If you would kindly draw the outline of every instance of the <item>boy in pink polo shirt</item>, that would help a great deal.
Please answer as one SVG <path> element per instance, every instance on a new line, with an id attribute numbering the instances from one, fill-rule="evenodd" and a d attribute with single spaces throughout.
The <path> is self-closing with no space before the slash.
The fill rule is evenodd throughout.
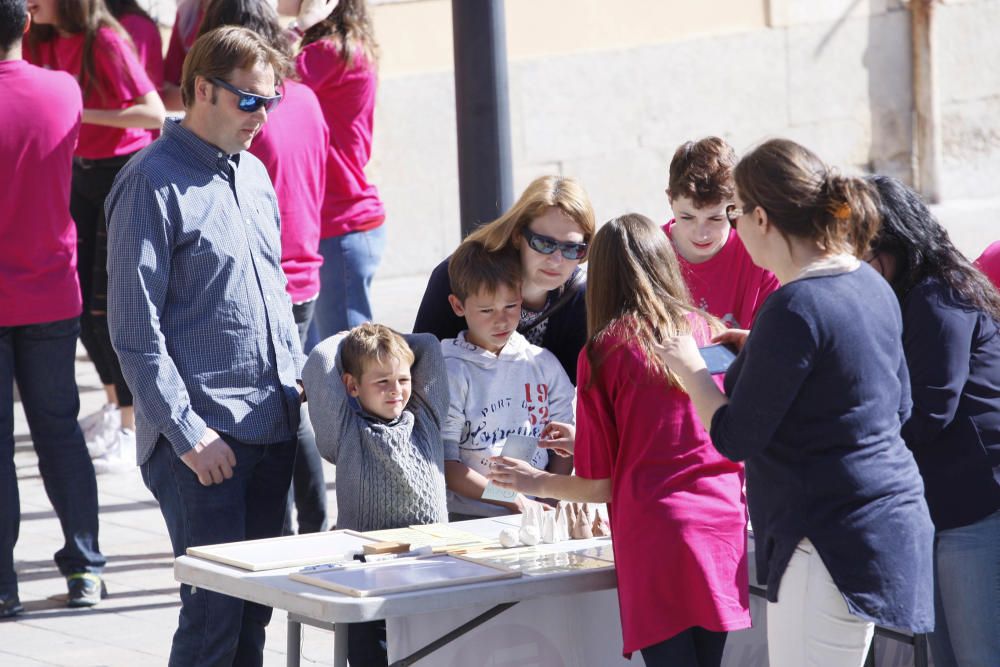
<path id="1" fill-rule="evenodd" d="M 99 575 L 106 563 L 98 547 L 98 511 L 95 473 L 77 422 L 79 398 L 73 365 L 82 303 L 76 269 L 76 231 L 69 213 L 71 163 L 81 125 L 82 100 L 79 86 L 70 74 L 38 68 L 21 59 L 21 37 L 29 21 L 25 0 L 0 0 L 0 86 L 5 92 L 0 98 L 0 183 L 0 276 L 0 619 L 24 611 L 19 599 L 13 556 L 20 520 L 13 433 L 13 385 L 16 380 L 47 492 L 64 533 L 65 545 L 54 555 L 61 574 L 67 578 L 69 607 L 92 606 L 100 601 L 104 585 Z"/>
<path id="2" fill-rule="evenodd" d="M 667 193 L 674 216 L 663 228 L 673 243 L 683 275 L 695 305 L 721 319 L 728 328 L 749 329 L 758 310 L 767 296 L 778 288 L 779 284 L 773 274 L 753 264 L 745 248 L 726 217 L 726 207 L 733 203 L 735 191 L 732 173 L 737 161 L 734 150 L 720 137 L 708 137 L 695 142 L 686 142 L 677 149 L 670 164 Z"/>

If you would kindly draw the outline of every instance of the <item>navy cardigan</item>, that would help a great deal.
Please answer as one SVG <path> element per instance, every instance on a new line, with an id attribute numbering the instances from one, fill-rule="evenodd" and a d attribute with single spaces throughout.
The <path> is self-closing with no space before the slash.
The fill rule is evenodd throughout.
<path id="1" fill-rule="evenodd" d="M 1000 334 L 997 322 L 984 312 L 969 306 L 938 278 L 927 278 L 910 290 L 902 299 L 903 343 L 910 375 L 913 400 L 912 415 L 902 428 L 903 439 L 913 452 L 923 477 L 932 520 L 939 531 L 975 523 L 1000 509 Z"/>
<path id="2" fill-rule="evenodd" d="M 768 600 L 776 601 L 781 578 L 798 542 L 810 538 L 853 614 L 882 625 L 926 633 L 933 628 L 932 562 L 933 532 L 919 471 L 899 432 L 910 411 L 909 379 L 902 349 L 900 307 L 888 284 L 865 263 L 856 270 L 838 275 L 805 278 L 784 285 L 765 301 L 743 350 L 726 374 L 725 387 L 730 402 L 715 413 L 711 427 L 712 442 L 727 458 L 746 461 L 748 501 L 756 545 L 758 582 L 766 583 Z"/>
<path id="3" fill-rule="evenodd" d="M 569 295 L 550 316 L 541 346 L 555 354 L 575 387 L 576 381 L 577 358 L 587 339 L 587 324 L 585 300 L 586 274 L 582 268 L 577 268 L 570 280 Z M 448 300 L 451 289 L 448 273 L 448 262 L 450 258 L 446 258 L 432 271 L 413 326 L 413 333 L 432 333 L 440 340 L 457 337 L 458 333 L 467 329 L 464 318 L 455 315 Z M 560 303 L 561 289 L 558 294 L 551 293 L 550 302 Z"/>

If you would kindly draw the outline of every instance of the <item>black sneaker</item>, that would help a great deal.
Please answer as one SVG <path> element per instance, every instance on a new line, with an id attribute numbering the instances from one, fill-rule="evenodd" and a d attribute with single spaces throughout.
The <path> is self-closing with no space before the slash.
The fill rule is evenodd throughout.
<path id="1" fill-rule="evenodd" d="M 17 594 L 13 594 L 9 596 L 0 596 L 0 618 L 5 618 L 12 617 L 24 611 L 24 607 L 21 603 Z"/>
<path id="2" fill-rule="evenodd" d="M 100 576 L 92 573 L 77 573 L 67 576 L 68 593 L 67 606 L 73 608 L 96 606 L 107 595 L 106 587 Z"/>

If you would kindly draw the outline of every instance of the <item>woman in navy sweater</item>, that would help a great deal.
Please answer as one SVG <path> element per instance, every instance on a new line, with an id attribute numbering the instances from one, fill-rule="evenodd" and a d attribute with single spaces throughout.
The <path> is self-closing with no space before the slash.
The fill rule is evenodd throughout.
<path id="1" fill-rule="evenodd" d="M 909 381 L 901 343 L 902 325 L 896 296 L 872 268 L 856 260 L 856 248 L 866 248 L 878 225 L 878 214 L 865 181 L 834 175 L 812 152 L 788 140 L 769 140 L 743 158 L 736 168 L 737 204 L 727 212 L 755 264 L 774 273 L 782 286 L 767 298 L 750 333 L 727 337 L 743 348 L 725 377 L 725 396 L 714 383 L 689 335 L 669 339 L 659 353 L 681 377 L 716 448 L 729 459 L 746 461 L 749 509 L 755 537 L 757 578 L 767 586 L 770 667 L 862 667 L 876 624 L 927 633 L 933 626 L 932 565 L 933 530 L 918 469 L 899 432 L 910 411 Z"/>
<path id="2" fill-rule="evenodd" d="M 913 453 L 924 480 L 927 501 L 936 530 L 935 551 L 935 629 L 929 640 L 937 667 L 992 667 L 1000 664 L 1000 324 L 1000 293 L 955 247 L 916 193 L 891 177 L 876 176 L 869 179 L 878 191 L 882 224 L 869 255 L 870 264 L 882 273 L 895 292 L 902 308 L 903 342 L 911 382 L 913 411 L 902 429 L 903 438 Z"/>

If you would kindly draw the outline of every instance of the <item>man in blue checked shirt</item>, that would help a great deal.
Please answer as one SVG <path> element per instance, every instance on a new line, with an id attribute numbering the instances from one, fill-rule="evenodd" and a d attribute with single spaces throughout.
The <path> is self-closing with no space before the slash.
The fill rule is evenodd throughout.
<path id="1" fill-rule="evenodd" d="M 167 120 L 161 137 L 131 160 L 118 177 L 106 203 L 109 226 L 109 325 L 124 374 L 135 395 L 138 458 L 143 480 L 159 503 L 177 556 L 191 546 L 277 536 L 281 531 L 292 470 L 301 393 L 299 380 L 304 360 L 280 263 L 278 202 L 264 166 L 246 150 L 280 99 L 275 87 L 287 63 L 253 31 L 226 26 L 199 38 L 185 60 L 182 91 L 187 116 L 181 121 Z M 260 665 L 271 609 L 182 584 L 179 626 L 173 640 L 169 665 Z"/>

